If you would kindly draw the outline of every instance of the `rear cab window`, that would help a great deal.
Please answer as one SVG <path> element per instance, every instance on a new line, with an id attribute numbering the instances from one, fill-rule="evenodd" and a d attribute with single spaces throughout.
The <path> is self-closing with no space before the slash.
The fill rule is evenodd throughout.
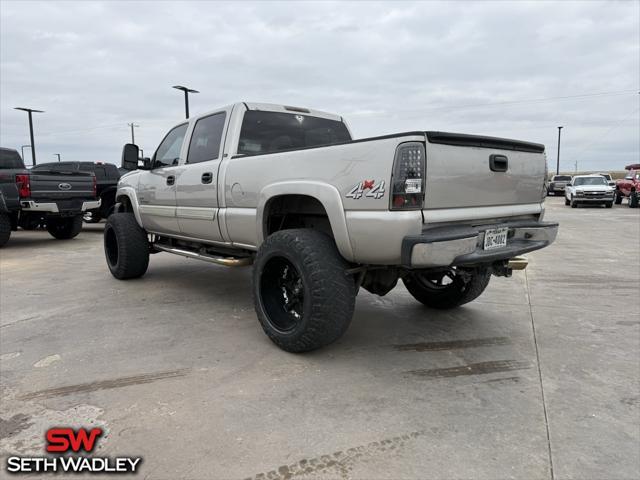
<path id="1" fill-rule="evenodd" d="M 245 112 L 241 129 L 237 153 L 247 155 L 264 154 L 310 147 L 329 145 L 351 141 L 351 137 L 345 123 L 339 121 L 302 114 L 250 110 Z"/>
<path id="2" fill-rule="evenodd" d="M 0 169 L 24 169 L 25 166 L 20 156 L 16 151 L 0 149 Z"/>

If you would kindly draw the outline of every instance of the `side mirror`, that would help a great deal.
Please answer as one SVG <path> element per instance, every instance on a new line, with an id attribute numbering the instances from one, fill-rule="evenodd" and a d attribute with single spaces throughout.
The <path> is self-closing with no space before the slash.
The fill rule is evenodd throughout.
<path id="1" fill-rule="evenodd" d="M 146 170 L 151 170 L 152 168 L 152 163 L 150 159 L 151 158 L 145 157 L 142 160 L 142 167 Z"/>
<path id="2" fill-rule="evenodd" d="M 124 170 L 132 171 L 138 169 L 139 149 L 138 145 L 128 143 L 124 145 L 122 153 L 121 166 Z"/>

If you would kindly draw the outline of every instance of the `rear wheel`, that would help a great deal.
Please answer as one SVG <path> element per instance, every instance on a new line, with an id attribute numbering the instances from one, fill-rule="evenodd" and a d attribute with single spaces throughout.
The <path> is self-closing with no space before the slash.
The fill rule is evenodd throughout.
<path id="1" fill-rule="evenodd" d="M 487 268 L 479 268 L 471 270 L 461 270 L 454 267 L 445 271 L 431 272 L 414 272 L 403 278 L 403 282 L 411 295 L 417 300 L 429 307 L 439 309 L 450 309 L 472 301 L 482 294 L 488 285 L 491 275 Z"/>
<path id="2" fill-rule="evenodd" d="M 11 225 L 11 221 L 7 213 L 0 213 L 0 247 L 4 246 L 8 241 L 10 237 L 12 229 Z"/>
<path id="3" fill-rule="evenodd" d="M 149 244 L 145 230 L 140 227 L 132 213 L 115 213 L 108 217 L 104 230 L 104 250 L 108 267 L 113 276 L 119 279 L 127 279 L 140 277 L 147 271 L 149 260 Z"/>
<path id="4" fill-rule="evenodd" d="M 46 228 L 50 235 L 57 239 L 64 240 L 70 239 L 76 237 L 80 232 L 82 228 L 82 215 L 78 215 L 73 217 L 48 217 L 46 220 Z"/>
<path id="5" fill-rule="evenodd" d="M 268 237 L 258 250 L 253 270 L 253 290 L 256 313 L 263 329 L 269 338 L 283 350 L 296 353 L 314 350 L 330 344 L 342 336 L 350 324 L 355 304 L 356 289 L 354 280 L 346 271 L 348 264 L 340 255 L 332 238 L 320 232 L 309 229 L 292 229 L 277 232 Z"/>

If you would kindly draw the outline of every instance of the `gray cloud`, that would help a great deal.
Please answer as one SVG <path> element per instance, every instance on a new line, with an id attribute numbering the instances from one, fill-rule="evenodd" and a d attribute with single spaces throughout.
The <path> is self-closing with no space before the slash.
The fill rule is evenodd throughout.
<path id="1" fill-rule="evenodd" d="M 390 3 L 234 2 L 1 2 L 0 30 L 0 144 L 16 148 L 28 143 L 26 115 L 11 108 L 24 105 L 47 111 L 35 117 L 38 162 L 54 160 L 53 153 L 61 153 L 64 159 L 118 162 L 122 144 L 130 139 L 127 122 L 137 122 L 136 141 L 150 154 L 168 128 L 183 117 L 182 97 L 170 85 L 184 84 L 202 91 L 191 100 L 193 114 L 242 100 L 293 104 L 337 112 L 346 117 L 357 137 L 419 129 L 434 129 L 498 135 L 546 143 L 550 162 L 555 165 L 556 125 L 563 125 L 562 169 L 572 169 L 576 159 L 580 169 L 617 169 L 640 158 L 640 4 L 636 2 L 450 2 Z M 574 97 L 599 92 L 621 92 L 614 95 Z"/>

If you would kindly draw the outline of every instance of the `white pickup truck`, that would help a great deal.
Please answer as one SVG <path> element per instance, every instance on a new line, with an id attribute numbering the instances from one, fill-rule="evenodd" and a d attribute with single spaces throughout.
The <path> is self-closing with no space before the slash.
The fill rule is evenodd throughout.
<path id="1" fill-rule="evenodd" d="M 382 296 L 394 288 L 400 278 L 414 298 L 431 308 L 452 308 L 473 300 L 485 290 L 491 275 L 510 276 L 512 269 L 526 267 L 526 260 L 518 256 L 550 245 L 556 237 L 558 224 L 543 222 L 546 172 L 544 145 L 498 138 L 428 131 L 418 131 L 354 140 L 343 117 L 310 109 L 258 103 L 237 103 L 179 123 L 168 132 L 153 156 L 139 165 L 139 148 L 131 143 L 124 146 L 122 166 L 133 171 L 121 177 L 116 196 L 116 213 L 110 216 L 104 230 L 105 255 L 110 272 L 118 279 L 141 277 L 147 269 L 150 253 L 168 252 L 227 266 L 253 265 L 253 288 L 256 313 L 265 333 L 281 348 L 294 353 L 312 350 L 332 343 L 344 333 L 351 320 L 359 287 Z"/>

